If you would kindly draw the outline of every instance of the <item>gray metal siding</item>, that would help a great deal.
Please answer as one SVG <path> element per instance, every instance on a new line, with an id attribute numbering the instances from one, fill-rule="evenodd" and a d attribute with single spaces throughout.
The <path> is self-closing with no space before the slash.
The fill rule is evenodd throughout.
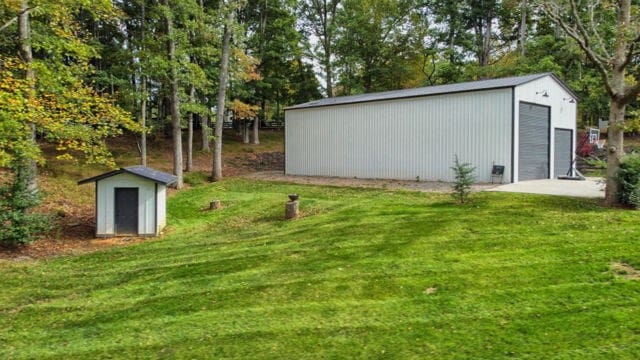
<path id="1" fill-rule="evenodd" d="M 556 177 L 563 175 L 572 175 L 572 172 L 568 172 L 572 165 L 573 151 L 573 146 L 572 142 L 573 136 L 572 130 L 566 129 L 555 129 L 554 150 L 555 148 L 554 156 L 555 160 L 554 165 L 554 173 Z"/>
<path id="2" fill-rule="evenodd" d="M 423 98 L 384 101 L 304 109 L 286 110 L 286 145 L 286 174 L 346 177 L 400 179 L 416 180 L 453 181 L 453 173 L 450 168 L 455 155 L 476 167 L 478 182 L 489 182 L 492 164 L 506 166 L 505 179 L 510 179 L 511 169 L 512 93 L 510 88 L 475 92 L 441 95 Z"/>
<path id="3" fill-rule="evenodd" d="M 549 163 L 550 119 L 550 111 L 549 107 L 537 105 L 521 102 L 519 106 L 519 118 L 520 122 L 519 129 L 519 181 L 549 178 Z"/>

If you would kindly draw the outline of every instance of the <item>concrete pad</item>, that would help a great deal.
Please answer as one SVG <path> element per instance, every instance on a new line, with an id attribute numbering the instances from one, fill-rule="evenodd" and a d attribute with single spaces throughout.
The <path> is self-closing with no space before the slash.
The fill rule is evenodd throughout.
<path id="1" fill-rule="evenodd" d="M 604 198 L 604 186 L 601 182 L 601 178 L 588 178 L 582 181 L 572 180 L 546 179 L 540 180 L 523 181 L 517 183 L 501 185 L 491 189 L 485 191 L 509 192 L 553 195 L 574 197 L 591 198 Z"/>

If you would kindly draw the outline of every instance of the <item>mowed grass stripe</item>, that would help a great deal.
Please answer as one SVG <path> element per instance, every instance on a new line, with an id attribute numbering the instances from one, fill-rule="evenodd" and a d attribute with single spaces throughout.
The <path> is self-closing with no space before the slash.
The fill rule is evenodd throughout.
<path id="1" fill-rule="evenodd" d="M 419 275 L 433 275 L 439 272 L 451 273 L 475 270 L 474 272 L 503 270 L 499 273 L 507 273 L 509 277 L 515 275 L 513 271 L 522 270 L 528 271 L 527 267 L 549 268 L 553 263 L 561 263 L 560 266 L 566 267 L 562 258 L 556 255 L 553 259 L 547 258 L 543 260 L 539 258 L 530 260 L 525 263 L 497 259 L 490 261 L 483 258 L 478 259 L 460 258 L 443 264 L 434 262 L 433 265 L 423 265 L 418 257 L 407 259 L 400 263 L 396 260 L 377 260 L 365 259 L 360 263 L 350 265 L 350 270 L 355 266 L 361 266 L 372 269 L 366 273 L 359 273 L 351 271 L 345 272 L 336 268 L 341 263 L 333 264 L 329 262 L 325 272 L 310 275 L 306 278 L 311 281 L 318 281 L 330 278 L 347 282 L 358 277 L 373 277 L 381 273 L 386 276 Z M 271 280 L 275 277 L 278 281 L 272 283 L 282 285 L 287 284 L 290 274 L 304 269 L 307 265 L 287 260 L 288 264 L 281 264 L 272 268 L 264 267 L 259 270 L 242 268 L 241 272 L 225 273 L 225 269 L 214 262 L 201 261 L 194 263 L 173 264 L 169 267 L 164 266 L 147 273 L 150 268 L 146 268 L 129 272 L 119 282 L 126 284 L 121 290 L 139 287 L 144 288 L 149 280 L 161 280 L 165 283 L 188 284 L 192 282 L 215 281 L 219 279 L 226 279 L 231 287 L 236 281 L 251 276 L 246 280 L 268 285 L 263 276 L 267 275 Z M 193 269 L 204 265 L 203 270 L 210 269 L 210 274 L 204 275 L 190 275 Z M 114 282 L 109 282 L 109 286 L 102 284 L 108 294 Z M 174 270 L 185 270 L 183 275 L 174 274 Z M 280 272 L 283 267 L 288 271 L 281 277 Z M 554 277 L 557 269 L 552 267 L 550 272 Z M 93 291 L 100 288 L 100 284 L 94 284 Z M 577 259 L 588 263 L 589 258 Z M 606 271 L 606 266 L 603 262 L 602 271 Z M 583 269 L 579 269 L 583 274 L 588 275 Z"/>
<path id="2" fill-rule="evenodd" d="M 611 320 L 606 306 L 592 308 L 587 311 L 578 312 L 570 308 L 554 311 L 548 310 L 528 309 L 522 312 L 500 313 L 483 312 L 465 316 L 450 314 L 448 316 L 405 313 L 401 307 L 406 304 L 385 302 L 385 307 L 364 302 L 364 304 L 353 304 L 345 303 L 340 306 L 310 303 L 301 308 L 280 307 L 275 311 L 263 308 L 247 309 L 240 313 L 224 313 L 214 318 L 210 312 L 200 311 L 183 316 L 157 317 L 148 325 L 161 327 L 170 333 L 174 332 L 182 341 L 195 340 L 205 336 L 224 337 L 229 340 L 251 336 L 257 337 L 262 336 L 270 337 L 290 333 L 311 332 L 333 334 L 346 331 L 350 332 L 363 331 L 387 334 L 410 328 L 423 329 L 418 335 L 421 340 L 448 335 L 454 337 L 471 335 L 468 329 L 474 325 L 483 327 L 490 332 L 497 328 L 514 330 L 516 337 L 528 335 L 527 324 L 537 323 L 545 328 L 545 336 L 555 337 L 556 342 L 559 336 L 566 336 L 566 326 L 587 319 L 597 318 L 606 323 Z M 130 339 L 124 338 L 109 326 L 90 327 L 79 330 L 77 324 L 72 324 L 73 330 L 64 335 L 71 336 L 77 331 L 90 332 L 114 338 L 118 344 L 129 343 L 134 350 L 139 344 L 137 338 Z M 349 310 L 355 305 L 375 306 L 379 311 L 361 314 Z M 123 323 L 132 331 L 144 333 L 149 327 L 140 327 L 138 322 L 128 320 Z M 569 341 L 592 341 L 596 339 L 582 338 L 580 332 L 598 330 L 581 327 Z M 288 312 L 293 310 L 303 311 L 306 316 L 293 319 L 287 316 Z M 76 344 L 72 343 L 66 344 L 70 348 L 83 348 L 83 340 Z M 264 322 L 265 316 L 276 321 Z M 487 335 L 478 334 L 481 339 Z M 189 332 L 180 332 L 186 328 Z"/>
<path id="3" fill-rule="evenodd" d="M 640 327 L 640 287 L 637 281 L 624 280 L 609 271 L 611 261 L 621 261 L 640 267 L 639 229 L 636 212 L 601 208 L 595 201 L 542 196 L 486 193 L 477 194 L 472 205 L 454 206 L 446 195 L 395 191 L 274 184 L 233 180 L 188 190 L 169 200 L 170 230 L 165 238 L 82 256 L 21 263 L 0 262 L 0 273 L 6 280 L 0 299 L 0 322 L 7 325 L 0 329 L 0 357 L 15 358 L 372 358 L 513 358 L 568 358 L 576 354 L 597 358 L 610 351 L 621 357 L 637 355 L 635 343 Z M 286 193 L 301 193 L 303 218 L 289 223 L 281 220 Z M 222 199 L 226 209 L 215 212 L 202 211 L 213 197 Z M 429 295 L 424 291 L 431 286 L 437 290 Z"/>

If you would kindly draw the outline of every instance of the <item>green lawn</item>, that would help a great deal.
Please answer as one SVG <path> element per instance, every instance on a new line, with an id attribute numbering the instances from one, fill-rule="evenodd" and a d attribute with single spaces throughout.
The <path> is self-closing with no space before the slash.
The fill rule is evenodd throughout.
<path id="1" fill-rule="evenodd" d="M 184 191 L 169 201 L 170 233 L 162 239 L 75 257 L 63 257 L 44 261 L 0 262 L 0 358 L 67 359 L 128 358 L 375 358 L 494 359 L 498 358 L 551 359 L 636 359 L 640 357 L 640 282 L 623 278 L 610 270 L 611 262 L 623 262 L 640 269 L 640 229 L 637 212 L 605 209 L 592 200 L 498 193 L 478 193 L 472 205 L 454 206 L 446 195 L 260 183 L 237 179 Z M 291 222 L 281 221 L 284 200 L 289 192 L 300 192 L 304 218 Z M 218 212 L 200 211 L 212 199 L 221 198 L 226 208 Z"/>

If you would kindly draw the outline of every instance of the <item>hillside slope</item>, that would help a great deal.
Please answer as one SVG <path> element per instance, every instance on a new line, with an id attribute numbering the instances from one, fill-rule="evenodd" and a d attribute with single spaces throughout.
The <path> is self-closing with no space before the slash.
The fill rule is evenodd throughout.
<path id="1" fill-rule="evenodd" d="M 40 169 L 39 180 L 41 189 L 45 195 L 42 204 L 37 210 L 54 216 L 55 229 L 30 246 L 20 249 L 7 249 L 0 247 L 0 258 L 46 257 L 63 253 L 73 253 L 89 251 L 128 242 L 132 239 L 122 239 L 94 241 L 94 184 L 78 186 L 76 181 L 112 170 L 104 166 L 86 165 L 56 159 L 56 152 L 52 147 L 44 146 L 46 162 Z M 284 162 L 284 135 L 282 131 L 263 130 L 260 135 L 261 145 L 243 144 L 233 131 L 226 131 L 223 144 L 224 177 L 230 177 L 265 170 L 283 170 Z M 172 147 L 171 138 L 150 138 L 148 145 L 148 166 L 167 172 L 172 172 Z M 119 167 L 137 165 L 140 161 L 135 137 L 130 135 L 111 140 L 108 145 Z M 185 174 L 186 186 L 206 183 L 212 167 L 212 154 L 196 150 L 194 154 L 194 171 Z M 194 148 L 201 149 L 200 134 L 195 133 Z"/>
<path id="2" fill-rule="evenodd" d="M 61 257 L 45 261 L 0 262 L 3 289 L 0 298 L 0 358 L 20 359 L 33 358 L 97 359 L 102 358 L 292 358 L 478 358 L 635 359 L 639 357 L 640 285 L 632 273 L 640 267 L 640 230 L 636 212 L 602 208 L 593 200 L 480 192 L 469 206 L 454 206 L 446 195 L 394 191 L 353 189 L 228 180 L 221 183 L 198 187 L 179 193 L 168 202 L 170 233 L 164 238 L 75 257 Z M 282 220 L 284 202 L 291 191 L 301 194 L 302 219 L 286 222 Z M 202 211 L 213 197 L 223 200 L 224 210 L 214 212 Z"/>

